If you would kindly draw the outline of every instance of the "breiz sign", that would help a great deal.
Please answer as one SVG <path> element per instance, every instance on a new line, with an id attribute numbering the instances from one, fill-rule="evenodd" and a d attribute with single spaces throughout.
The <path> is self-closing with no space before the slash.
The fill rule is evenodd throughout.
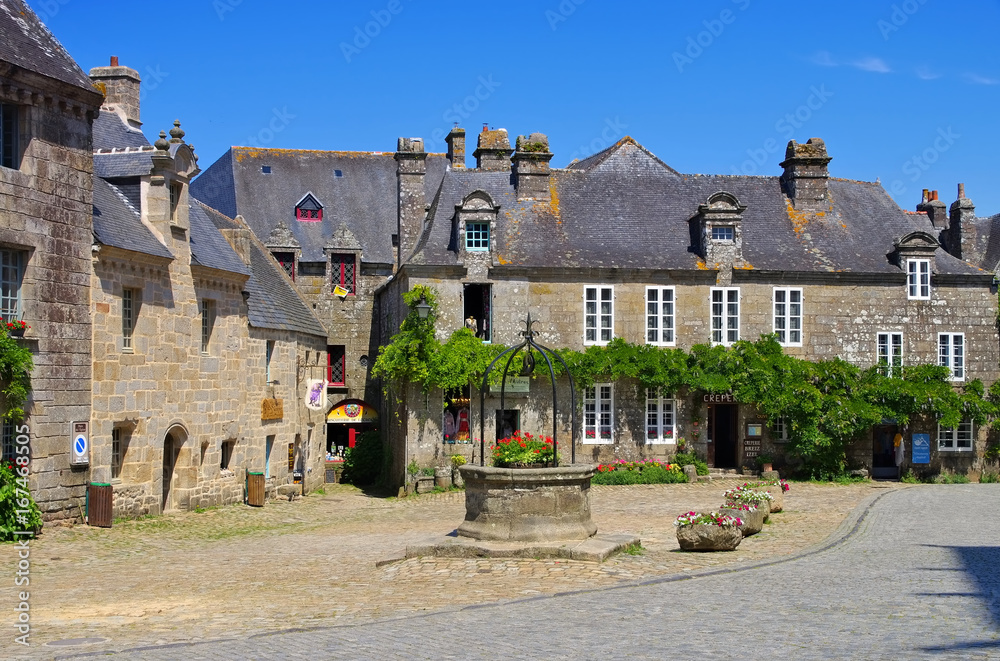
<path id="1" fill-rule="evenodd" d="M 273 399 L 266 399 L 262 400 L 262 409 L 261 420 L 279 420 L 283 419 L 283 400 L 275 398 Z"/>
<path id="2" fill-rule="evenodd" d="M 705 394 L 703 398 L 703 402 L 717 404 L 732 404 L 736 403 L 732 393 L 727 393 L 723 394 Z"/>

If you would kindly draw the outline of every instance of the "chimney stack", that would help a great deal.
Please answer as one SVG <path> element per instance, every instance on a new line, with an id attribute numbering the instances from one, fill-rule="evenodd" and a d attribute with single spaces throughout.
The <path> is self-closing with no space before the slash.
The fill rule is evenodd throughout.
<path id="1" fill-rule="evenodd" d="M 969 260 L 972 256 L 972 249 L 975 239 L 974 223 L 975 213 L 975 207 L 971 199 L 965 197 L 964 184 L 959 183 L 958 188 L 958 199 L 950 206 L 950 224 L 945 235 L 945 248 L 956 258 Z"/>
<path id="2" fill-rule="evenodd" d="M 511 171 L 511 164 L 510 157 L 513 151 L 510 147 L 509 138 L 506 129 L 491 130 L 485 125 L 478 138 L 478 147 L 473 155 L 477 160 L 477 168 L 488 171 Z"/>
<path id="3" fill-rule="evenodd" d="M 828 156 L 824 141 L 819 138 L 811 138 L 804 145 L 792 140 L 787 144 L 785 160 L 779 165 L 785 170 L 780 180 L 785 193 L 790 199 L 796 210 L 814 212 L 828 210 L 830 205 L 828 186 L 829 173 L 828 164 L 832 159 Z"/>
<path id="4" fill-rule="evenodd" d="M 119 65 L 118 56 L 110 56 L 110 66 L 92 68 L 89 75 L 95 86 L 102 90 L 106 96 L 102 107 L 116 112 L 131 126 L 138 129 L 143 124 L 140 120 L 140 88 L 141 80 L 137 71 L 131 68 Z"/>
<path id="5" fill-rule="evenodd" d="M 465 165 L 466 151 L 465 147 L 466 133 L 465 129 L 461 128 L 456 124 L 446 138 L 448 148 L 447 157 L 453 169 L 465 169 Z"/>
<path id="6" fill-rule="evenodd" d="M 552 199 L 549 185 L 550 163 L 553 155 L 549 150 L 548 137 L 541 133 L 532 133 L 529 137 L 519 136 L 516 141 L 516 150 L 513 157 L 513 177 L 518 199 Z"/>
<path id="7" fill-rule="evenodd" d="M 401 266 L 403 261 L 414 249 L 423 227 L 423 223 L 426 213 L 426 195 L 424 185 L 427 156 L 422 138 L 401 138 L 398 141 L 395 158 L 397 162 L 398 198 L 398 243 L 397 264 Z"/>
<path id="8" fill-rule="evenodd" d="M 916 211 L 927 213 L 929 219 L 934 228 L 942 231 L 947 230 L 949 225 L 948 220 L 947 207 L 939 198 L 937 190 L 931 191 L 924 188 L 922 196 L 922 202 L 917 205 Z"/>

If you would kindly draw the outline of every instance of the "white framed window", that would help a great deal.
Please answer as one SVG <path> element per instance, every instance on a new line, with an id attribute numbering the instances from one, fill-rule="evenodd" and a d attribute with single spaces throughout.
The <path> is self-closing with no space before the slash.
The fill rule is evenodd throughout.
<path id="1" fill-rule="evenodd" d="M 972 420 L 963 420 L 957 428 L 945 428 L 938 424 L 938 451 L 972 452 L 973 447 L 973 435 L 974 427 Z"/>
<path id="2" fill-rule="evenodd" d="M 585 291 L 585 328 L 584 343 L 588 345 L 601 345 L 609 343 L 614 336 L 613 323 L 613 286 L 586 286 Z"/>
<path id="3" fill-rule="evenodd" d="M 930 260 L 926 259 L 907 259 L 907 298 L 913 300 L 927 300 L 931 298 L 930 293 Z"/>
<path id="4" fill-rule="evenodd" d="M 0 311 L 3 321 L 12 321 L 21 319 L 21 291 L 25 262 L 25 252 L 19 250 L 1 249 L 0 254 Z"/>
<path id="5" fill-rule="evenodd" d="M 588 444 L 609 444 L 613 442 L 614 412 L 614 399 L 613 384 L 605 383 L 584 389 L 584 436 L 583 443 Z"/>
<path id="6" fill-rule="evenodd" d="M 803 340 L 802 330 L 803 326 L 803 294 L 801 288 L 773 288 L 773 316 L 774 332 L 778 337 L 778 342 L 784 346 L 802 346 Z"/>
<path id="7" fill-rule="evenodd" d="M 671 397 L 664 397 L 658 389 L 646 388 L 646 444 L 664 443 L 669 444 L 676 444 L 675 423 L 675 400 Z"/>
<path id="8" fill-rule="evenodd" d="M 939 365 L 950 368 L 952 381 L 963 381 L 965 378 L 965 358 L 964 333 L 939 333 L 938 346 Z"/>
<path id="9" fill-rule="evenodd" d="M 646 287 L 646 314 L 647 344 L 665 346 L 672 346 L 676 345 L 675 330 L 675 287 Z"/>
<path id="10" fill-rule="evenodd" d="M 876 362 L 879 368 L 879 372 L 886 376 L 901 376 L 903 336 L 902 333 L 894 332 L 885 332 L 877 334 L 877 358 Z"/>
<path id="11" fill-rule="evenodd" d="M 468 222 L 465 229 L 466 247 L 466 251 L 489 251 L 489 232 L 490 224 L 487 222 Z"/>
<path id="12" fill-rule="evenodd" d="M 711 340 L 713 344 L 721 344 L 727 347 L 740 339 L 740 288 L 711 288 Z"/>
<path id="13" fill-rule="evenodd" d="M 734 228 L 726 226 L 713 226 L 711 235 L 713 241 L 717 241 L 730 242 L 734 241 Z"/>
<path id="14" fill-rule="evenodd" d="M 772 424 L 772 441 L 778 443 L 784 443 L 789 441 L 789 434 L 790 426 L 789 421 L 785 418 L 777 418 Z"/>

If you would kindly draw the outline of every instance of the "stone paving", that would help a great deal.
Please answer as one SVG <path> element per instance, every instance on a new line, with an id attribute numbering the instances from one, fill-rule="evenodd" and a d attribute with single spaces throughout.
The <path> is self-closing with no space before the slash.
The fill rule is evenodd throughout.
<path id="1" fill-rule="evenodd" d="M 718 627 L 712 609 L 726 605 L 682 601 L 704 590 L 691 586 L 719 583 L 709 594 L 734 594 L 728 583 L 752 574 L 753 622 L 768 613 L 797 614 L 786 608 L 779 588 L 809 585 L 810 579 L 790 579 L 789 569 L 809 560 L 732 573 L 728 569 L 788 556 L 823 541 L 857 504 L 874 495 L 914 490 L 867 484 L 845 486 L 794 484 L 783 512 L 760 535 L 747 539 L 737 552 L 725 554 L 680 554 L 670 524 L 679 511 L 717 506 L 728 483 L 593 488 L 594 518 L 602 532 L 634 532 L 643 539 L 644 555 L 624 555 L 602 564 L 551 560 L 478 560 L 421 558 L 375 567 L 376 560 L 396 554 L 404 545 L 452 530 L 463 519 L 463 493 L 423 496 L 407 501 L 370 498 L 346 486 L 294 503 L 270 502 L 263 510 L 237 507 L 123 523 L 110 530 L 79 528 L 48 531 L 32 545 L 32 648 L 18 651 L 18 658 L 59 658 L 123 650 L 124 658 L 396 658 L 396 654 L 419 658 L 476 658 L 496 655 L 492 642 L 477 651 L 454 646 L 459 639 L 481 640 L 485 621 L 499 621 L 525 609 L 525 621 L 494 630 L 498 646 L 517 658 L 589 658 L 595 647 L 572 647 L 562 634 L 552 637 L 545 632 L 606 622 L 614 640 L 621 620 L 646 620 L 645 644 L 631 643 L 630 654 L 642 659 L 647 645 L 652 658 L 661 658 L 663 642 Z M 639 584 L 716 568 L 728 573 L 684 582 L 683 594 L 652 597 L 651 590 L 678 589 L 681 583 Z M 106 637 L 106 642 L 79 648 L 50 647 L 42 644 L 82 637 Z M 545 642 L 543 651 L 509 648 L 524 637 Z M 846 572 L 840 584 L 857 597 L 865 592 Z M 997 496 L 991 485 L 973 485 L 971 494 Z M 379 645 L 367 650 L 368 631 L 376 631 Z M 829 553 L 838 553 L 863 536 L 863 531 Z M 878 554 L 887 569 L 892 567 L 891 550 Z M 962 486 L 937 486 L 924 489 L 961 492 Z M 566 610 L 554 619 L 544 611 L 554 608 Z M 681 623 L 701 611 L 703 620 Z M 765 596 L 764 586 L 780 592 Z M 315 630 L 288 634 L 290 628 Z M 737 622 L 730 632 L 746 628 Z"/>

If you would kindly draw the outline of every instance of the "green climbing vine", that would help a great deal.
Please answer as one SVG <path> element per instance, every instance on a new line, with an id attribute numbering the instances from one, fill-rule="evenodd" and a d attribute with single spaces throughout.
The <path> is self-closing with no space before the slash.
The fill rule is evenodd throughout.
<path id="1" fill-rule="evenodd" d="M 0 329 L 0 395 L 3 412 L 2 419 L 8 422 L 14 422 L 22 420 L 25 414 L 24 405 L 31 390 L 31 382 L 30 373 L 33 368 L 33 359 L 31 351 L 26 347 L 22 346 L 6 332 Z"/>
<path id="2" fill-rule="evenodd" d="M 890 417 L 903 426 L 916 416 L 931 416 L 946 426 L 956 427 L 962 419 L 971 419 L 978 425 L 997 422 L 1000 415 L 1000 381 L 986 390 L 981 380 L 972 380 L 955 389 L 947 368 L 934 365 L 905 366 L 890 376 L 875 367 L 862 369 L 841 359 L 810 361 L 787 355 L 774 336 L 764 336 L 756 341 L 739 341 L 730 347 L 697 345 L 688 350 L 632 344 L 617 338 L 605 346 L 592 346 L 583 351 L 564 348 L 558 350 L 580 388 L 587 387 L 599 380 L 635 379 L 644 386 L 674 393 L 730 393 L 741 403 L 752 405 L 772 422 L 783 417 L 790 426 L 790 449 L 814 475 L 837 475 L 845 470 L 847 444 L 882 420 Z M 489 363 L 507 347 L 480 342 L 468 329 L 459 329 L 443 344 L 435 339 L 436 298 L 429 287 L 417 287 L 403 298 L 412 308 L 423 296 L 433 307 L 428 319 L 420 319 L 413 310 L 389 345 L 381 349 L 373 372 L 393 383 L 419 382 L 426 391 L 432 388 L 452 388 L 480 381 Z M 558 376 L 564 371 L 559 363 L 555 365 Z M 535 373 L 545 379 L 544 370 Z"/>

